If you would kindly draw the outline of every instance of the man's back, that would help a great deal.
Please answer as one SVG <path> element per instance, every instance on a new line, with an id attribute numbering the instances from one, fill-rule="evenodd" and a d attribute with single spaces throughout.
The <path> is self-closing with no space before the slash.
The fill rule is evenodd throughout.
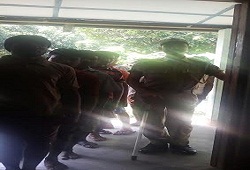
<path id="1" fill-rule="evenodd" d="M 19 110 L 28 111 L 32 112 L 32 114 L 43 115 L 49 115 L 54 114 L 55 110 L 61 105 L 60 101 L 61 97 L 61 90 L 68 88 L 78 88 L 75 77 L 73 69 L 69 67 L 59 64 L 51 63 L 47 61 L 41 57 L 32 58 L 28 59 L 18 58 L 10 56 L 5 56 L 0 59 L 0 78 L 1 76 L 0 92 L 1 96 L 0 101 L 1 104 L 0 109 L 8 110 L 9 109 L 19 111 Z M 72 87 L 68 86 L 72 85 Z"/>
<path id="2" fill-rule="evenodd" d="M 5 154 L 0 155 L 1 162 L 7 169 L 36 169 L 36 167 L 44 158 L 49 153 L 50 144 L 57 134 L 58 129 L 63 120 L 65 124 L 71 125 L 77 121 L 80 114 L 78 86 L 74 70 L 67 66 L 50 63 L 41 56 L 46 53 L 51 44 L 49 40 L 43 37 L 34 35 L 18 35 L 5 40 L 4 45 L 5 49 L 11 53 L 11 56 L 5 56 L 0 59 L 0 76 L 1 80 L 0 87 L 0 130 L 3 135 L 9 136 L 1 138 L 0 145 L 4 146 L 0 152 Z M 20 163 L 22 159 L 22 167 L 20 168 Z M 61 108 L 59 113 L 58 108 Z M 25 141 L 25 147 L 23 144 Z"/>

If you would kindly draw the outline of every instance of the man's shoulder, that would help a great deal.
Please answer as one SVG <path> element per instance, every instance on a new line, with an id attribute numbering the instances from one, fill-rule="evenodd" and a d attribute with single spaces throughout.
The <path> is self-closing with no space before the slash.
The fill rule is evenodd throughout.
<path id="1" fill-rule="evenodd" d="M 193 57 L 185 58 L 190 62 L 196 64 L 203 64 L 207 65 L 212 64 L 212 60 L 209 59 L 209 58 L 201 56 L 191 56 Z"/>
<path id="2" fill-rule="evenodd" d="M 77 76 L 81 77 L 85 77 L 95 79 L 99 78 L 96 76 L 98 75 L 96 75 L 91 72 L 87 70 L 80 70 L 76 69 L 75 71 Z"/>
<path id="3" fill-rule="evenodd" d="M 11 57 L 11 55 L 3 55 L 5 56 L 1 56 L 0 59 L 5 59 Z"/>
<path id="4" fill-rule="evenodd" d="M 167 60 L 159 59 L 142 59 L 144 60 L 140 60 L 135 63 L 132 68 L 132 69 L 136 70 L 145 71 L 158 68 L 163 66 L 168 63 L 165 61 Z"/>
<path id="5" fill-rule="evenodd" d="M 69 66 L 64 64 L 54 62 L 46 61 L 44 62 L 47 62 L 48 66 L 50 66 L 55 67 L 68 69 L 72 67 Z"/>
<path id="6" fill-rule="evenodd" d="M 161 62 L 165 60 L 162 58 L 158 58 L 156 59 L 141 59 L 135 62 L 135 64 L 148 64 L 152 63 Z"/>
<path id="7" fill-rule="evenodd" d="M 47 62 L 47 66 L 50 67 L 55 68 L 53 69 L 59 70 L 65 72 L 75 72 L 74 68 L 71 67 L 67 65 L 59 63 L 52 62 L 46 61 Z"/>
<path id="8" fill-rule="evenodd" d="M 13 57 L 10 55 L 5 55 L 0 57 L 0 62 L 2 63 L 6 62 L 11 61 Z"/>
<path id="9" fill-rule="evenodd" d="M 183 60 L 185 64 L 186 64 L 188 68 L 194 68 L 199 69 L 197 68 L 204 70 L 202 69 L 206 69 L 209 65 L 213 65 L 209 62 L 205 61 L 190 57 L 191 58 L 186 58 Z"/>
<path id="10" fill-rule="evenodd" d="M 88 68 L 87 71 L 89 73 L 93 75 L 94 75 L 101 80 L 110 79 L 112 79 L 112 77 L 106 73 L 92 68 Z"/>

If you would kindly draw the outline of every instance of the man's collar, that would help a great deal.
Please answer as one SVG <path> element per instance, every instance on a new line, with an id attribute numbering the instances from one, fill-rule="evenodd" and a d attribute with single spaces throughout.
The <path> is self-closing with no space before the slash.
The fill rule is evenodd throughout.
<path id="1" fill-rule="evenodd" d="M 48 62 L 45 58 L 41 56 L 39 57 L 40 56 L 36 57 L 28 57 L 30 58 L 26 57 L 27 58 L 23 57 L 10 56 L 6 57 L 7 60 L 11 60 L 13 63 L 28 64 L 37 63 L 35 64 L 47 65 L 48 63 Z"/>
<path id="2" fill-rule="evenodd" d="M 185 55 L 181 56 L 178 56 L 170 54 L 166 54 L 165 58 L 171 60 L 182 60 L 186 58 L 186 56 Z"/>

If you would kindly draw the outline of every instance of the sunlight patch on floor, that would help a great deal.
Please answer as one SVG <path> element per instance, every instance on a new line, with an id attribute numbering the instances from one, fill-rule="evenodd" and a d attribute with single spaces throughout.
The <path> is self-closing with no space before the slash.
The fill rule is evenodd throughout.
<path id="1" fill-rule="evenodd" d="M 116 118 L 112 118 L 111 121 L 112 125 L 117 129 L 121 128 L 122 126 L 122 122 Z M 136 119 L 134 118 L 130 118 L 130 124 L 137 122 L 136 121 Z"/>
<path id="2" fill-rule="evenodd" d="M 117 128 L 118 129 L 122 127 L 122 122 L 116 118 L 112 118 L 111 120 L 111 124 L 115 127 L 113 128 Z"/>
<path id="3" fill-rule="evenodd" d="M 0 165 L 0 170 L 4 170 L 5 168 L 1 162 Z"/>
<path id="4" fill-rule="evenodd" d="M 195 125 L 209 126 L 211 124 L 211 120 L 213 104 L 211 101 L 212 100 L 205 100 L 201 102 L 195 109 L 192 119 L 192 124 Z"/>

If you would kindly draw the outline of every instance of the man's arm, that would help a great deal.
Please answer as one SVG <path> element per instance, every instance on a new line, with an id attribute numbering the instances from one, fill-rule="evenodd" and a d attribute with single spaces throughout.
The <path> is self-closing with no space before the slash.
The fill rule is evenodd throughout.
<path id="1" fill-rule="evenodd" d="M 103 90 L 110 95 L 109 101 L 110 99 L 110 101 L 106 103 L 105 108 L 108 109 L 112 110 L 116 108 L 117 107 L 120 100 L 122 96 L 124 90 L 122 84 L 120 83 L 115 82 L 113 78 L 109 75 L 107 73 L 105 81 L 103 82 L 104 84 L 104 88 Z"/>
<path id="2" fill-rule="evenodd" d="M 150 89 L 144 87 L 142 82 L 140 81 L 143 76 L 144 76 L 143 72 L 140 71 L 132 68 L 128 77 L 127 81 L 128 85 L 135 89 L 137 94 L 143 99 L 145 103 L 152 103 L 152 101 L 156 101 L 160 99 L 161 97 L 162 96 L 158 93 Z"/>
<path id="3" fill-rule="evenodd" d="M 92 112 L 94 108 L 95 108 L 97 104 L 99 99 L 100 83 L 100 82 L 97 76 L 84 71 L 80 71 L 76 70 L 76 72 L 78 83 L 80 87 L 78 91 L 79 91 L 81 98 L 81 108 L 86 112 Z"/>
<path id="4" fill-rule="evenodd" d="M 225 80 L 226 75 L 225 74 L 223 71 L 224 70 L 222 70 L 218 67 L 212 64 L 208 64 L 206 68 L 205 74 L 216 77 L 217 78 L 221 80 Z"/>
<path id="5" fill-rule="evenodd" d="M 209 76 L 206 81 L 206 83 L 203 90 L 202 94 L 198 94 L 197 96 L 198 98 L 198 102 L 199 104 L 202 100 L 206 99 L 207 96 L 212 89 L 214 85 L 214 81 L 215 77 L 213 76 Z"/>
<path id="6" fill-rule="evenodd" d="M 221 70 L 214 74 L 215 77 L 219 79 L 224 81 L 226 76 L 226 74 Z"/>
<path id="7" fill-rule="evenodd" d="M 214 81 L 215 77 L 213 76 L 209 76 L 206 81 L 205 88 L 204 86 L 203 93 L 202 94 L 206 97 L 208 94 L 212 89 L 214 85 Z"/>
<path id="8" fill-rule="evenodd" d="M 143 77 L 143 76 L 142 72 L 136 71 L 134 71 L 132 70 L 129 75 L 127 79 L 127 81 L 128 85 L 132 87 L 134 89 L 139 93 L 142 91 L 143 91 L 143 87 L 140 81 L 141 77 Z"/>
<path id="9" fill-rule="evenodd" d="M 61 96 L 61 101 L 63 106 L 63 110 L 67 122 L 72 123 L 77 122 L 80 115 L 80 96 L 78 90 L 79 86 L 78 85 L 76 76 L 74 71 L 73 68 L 68 67 L 65 74 L 61 79 L 59 84 L 60 88 Z"/>

